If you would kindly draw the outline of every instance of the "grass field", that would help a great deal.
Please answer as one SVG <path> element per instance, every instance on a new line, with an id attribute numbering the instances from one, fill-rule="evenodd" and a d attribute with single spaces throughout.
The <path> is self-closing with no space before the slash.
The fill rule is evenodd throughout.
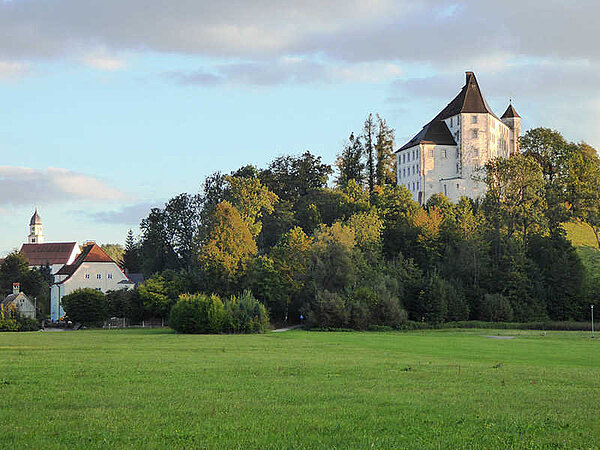
<path id="1" fill-rule="evenodd" d="M 587 225 L 583 223 L 579 222 L 568 222 L 563 224 L 564 227 L 567 233 L 567 238 L 571 241 L 574 246 L 579 247 L 589 247 L 593 248 L 597 250 L 598 248 L 597 242 L 594 234 L 591 228 Z"/>
<path id="2" fill-rule="evenodd" d="M 166 330 L 103 330 L 72 332 L 0 333 L 0 448 L 99 448 L 122 447 L 153 448 L 591 448 L 600 448 L 600 339 L 592 340 L 586 333 L 548 333 L 507 330 L 445 330 L 399 333 L 322 333 L 298 331 L 245 336 L 225 335 L 214 336 L 178 335 Z M 485 335 L 513 335 L 515 339 L 490 339 Z"/>

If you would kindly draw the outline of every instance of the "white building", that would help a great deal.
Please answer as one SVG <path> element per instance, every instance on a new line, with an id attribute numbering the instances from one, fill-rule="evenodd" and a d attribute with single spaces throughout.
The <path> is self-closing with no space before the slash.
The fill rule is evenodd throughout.
<path id="1" fill-rule="evenodd" d="M 36 318 L 36 306 L 24 293 L 20 292 L 20 283 L 13 283 L 13 293 L 5 297 L 1 304 L 5 312 L 13 310 L 22 316 L 34 319 Z"/>
<path id="2" fill-rule="evenodd" d="M 78 289 L 87 288 L 95 289 L 104 293 L 112 290 L 133 289 L 134 285 L 123 272 L 119 266 L 96 243 L 85 243 L 81 253 L 73 263 L 62 267 L 54 276 L 55 283 L 51 286 L 51 321 L 56 322 L 65 314 L 62 308 L 61 301 L 64 296 Z"/>
<path id="3" fill-rule="evenodd" d="M 493 113 L 482 94 L 475 76 L 472 72 L 466 72 L 466 83 L 460 92 L 433 120 L 426 124 L 419 133 L 397 151 L 397 184 L 406 186 L 412 194 L 414 200 L 424 204 L 432 194 L 440 193 L 445 195 L 455 202 L 463 196 L 474 198 L 481 196 L 485 191 L 485 184 L 480 180 L 482 168 L 488 160 L 497 157 L 507 157 L 519 152 L 520 118 L 511 103 L 500 119 Z"/>

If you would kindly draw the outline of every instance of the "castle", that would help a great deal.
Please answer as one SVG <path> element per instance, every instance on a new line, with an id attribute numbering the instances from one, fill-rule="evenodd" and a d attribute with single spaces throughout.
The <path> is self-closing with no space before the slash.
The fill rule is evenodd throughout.
<path id="1" fill-rule="evenodd" d="M 500 119 L 496 116 L 486 102 L 473 72 L 466 72 L 466 83 L 457 96 L 431 121 L 425 125 L 421 131 L 397 151 L 397 184 L 407 186 L 414 200 L 424 204 L 433 194 L 442 193 L 455 203 L 463 196 L 474 198 L 481 196 L 485 191 L 485 184 L 480 180 L 481 168 L 491 159 L 498 157 L 508 157 L 519 152 L 520 118 L 511 103 Z"/>

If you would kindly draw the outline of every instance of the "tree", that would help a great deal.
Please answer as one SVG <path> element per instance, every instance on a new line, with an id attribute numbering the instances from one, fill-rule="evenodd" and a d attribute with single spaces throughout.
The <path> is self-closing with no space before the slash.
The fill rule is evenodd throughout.
<path id="1" fill-rule="evenodd" d="M 364 148 L 360 137 L 355 137 L 353 133 L 350 136 L 341 153 L 336 160 L 336 165 L 338 169 L 338 177 L 336 181 L 338 187 L 343 188 L 347 186 L 350 180 L 354 180 L 357 184 L 361 185 L 364 181 L 364 173 L 365 165 L 363 160 L 364 158 Z"/>
<path id="2" fill-rule="evenodd" d="M 228 200 L 238 211 L 254 237 L 259 235 L 262 228 L 262 224 L 259 219 L 262 217 L 263 213 L 272 213 L 274 210 L 274 205 L 278 202 L 278 197 L 264 186 L 258 178 L 249 178 L 229 176 L 224 178 L 229 185 L 225 195 Z"/>
<path id="3" fill-rule="evenodd" d="M 511 237 L 516 230 L 522 232 L 522 240 L 526 241 L 528 232 L 532 226 L 544 227 L 544 212 L 547 204 L 545 200 L 544 189 L 544 180 L 541 167 L 534 159 L 523 155 L 518 155 L 508 158 L 497 158 L 488 162 L 485 167 L 486 172 L 485 179 L 487 187 L 484 204 L 489 215 L 497 227 L 506 226 L 507 236 Z"/>
<path id="4" fill-rule="evenodd" d="M 375 174 L 375 184 L 379 186 L 390 185 L 395 184 L 396 180 L 395 171 L 394 142 L 394 131 L 389 127 L 384 119 L 377 114 L 376 116 L 377 128 L 377 134 L 375 146 L 376 159 Z"/>
<path id="5" fill-rule="evenodd" d="M 270 191 L 275 193 L 280 199 L 294 202 L 299 198 L 315 190 L 323 188 L 326 186 L 329 176 L 332 172 L 332 167 L 321 162 L 321 157 L 316 157 L 307 151 L 299 157 L 289 156 L 284 156 L 276 158 L 266 169 L 260 172 L 260 178 Z"/>
<path id="6" fill-rule="evenodd" d="M 594 233 L 599 250 L 600 248 L 600 159 L 596 150 L 583 142 L 575 146 L 568 162 L 568 174 L 566 178 L 566 196 L 567 200 L 572 207 L 573 216 L 581 220 L 590 226 Z"/>
<path id="7" fill-rule="evenodd" d="M 134 237 L 132 229 L 130 229 L 127 235 L 123 257 L 123 267 L 127 273 L 138 273 L 141 269 L 139 252 L 140 252 L 139 246 Z"/>
<path id="8" fill-rule="evenodd" d="M 101 247 L 107 254 L 114 261 L 121 267 L 123 267 L 124 249 L 120 244 L 102 244 Z"/>
<path id="9" fill-rule="evenodd" d="M 103 293 L 94 289 L 84 288 L 86 289 L 78 289 L 67 295 L 62 298 L 61 304 L 67 316 L 74 322 L 78 322 L 85 325 L 92 326 L 97 326 L 102 324 L 109 316 L 108 303 Z"/>
<path id="10" fill-rule="evenodd" d="M 372 114 L 369 114 L 366 119 L 363 126 L 364 145 L 366 158 L 367 182 L 369 193 L 371 195 L 373 194 L 376 183 L 376 165 L 375 142 L 376 136 L 375 138 L 376 128 L 375 121 Z"/>
<path id="11" fill-rule="evenodd" d="M 216 295 L 194 294 L 183 294 L 172 308 L 169 318 L 169 326 L 179 333 L 222 333 L 226 318 L 226 314 L 224 305 L 220 298 Z"/>
<path id="12" fill-rule="evenodd" d="M 138 291 L 146 311 L 153 317 L 167 318 L 173 305 L 174 305 L 181 294 L 186 291 L 184 280 L 179 274 L 172 270 L 167 270 L 160 273 L 156 274 L 138 286 Z"/>
<path id="13" fill-rule="evenodd" d="M 12 293 L 12 289 L 13 283 L 21 282 L 25 275 L 29 272 L 28 263 L 24 256 L 20 252 L 14 251 L 5 257 L 0 264 L 0 294 L 7 294 Z"/>

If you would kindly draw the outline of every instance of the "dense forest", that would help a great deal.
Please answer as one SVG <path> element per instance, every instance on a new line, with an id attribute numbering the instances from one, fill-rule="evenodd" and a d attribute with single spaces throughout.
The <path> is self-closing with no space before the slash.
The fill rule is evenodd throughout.
<path id="1" fill-rule="evenodd" d="M 565 233 L 563 224 L 576 220 L 592 229 L 600 248 L 600 158 L 588 144 L 567 142 L 558 132 L 543 128 L 529 130 L 521 139 L 521 154 L 507 159 L 492 159 L 479 173 L 488 188 L 482 199 L 462 198 L 456 205 L 442 195 L 433 196 L 421 207 L 405 187 L 395 185 L 394 134 L 381 117 L 369 115 L 361 132 L 352 134 L 340 152 L 334 169 L 312 153 L 275 158 L 267 167 L 244 166 L 228 174 L 215 173 L 206 178 L 198 192 L 177 195 L 160 208 L 152 209 L 141 223 L 139 238 L 129 231 L 122 263 L 129 272 L 143 272 L 147 280 L 133 292 L 109 294 L 113 313 L 135 320 L 150 316 L 166 318 L 181 294 L 216 294 L 223 299 L 247 291 L 265 305 L 274 323 L 298 323 L 302 317 L 309 326 L 363 329 L 375 326 L 399 327 L 408 320 L 433 323 L 466 320 L 506 321 L 583 320 L 588 318 L 589 305 L 600 297 L 600 279 L 586 269 Z"/>

